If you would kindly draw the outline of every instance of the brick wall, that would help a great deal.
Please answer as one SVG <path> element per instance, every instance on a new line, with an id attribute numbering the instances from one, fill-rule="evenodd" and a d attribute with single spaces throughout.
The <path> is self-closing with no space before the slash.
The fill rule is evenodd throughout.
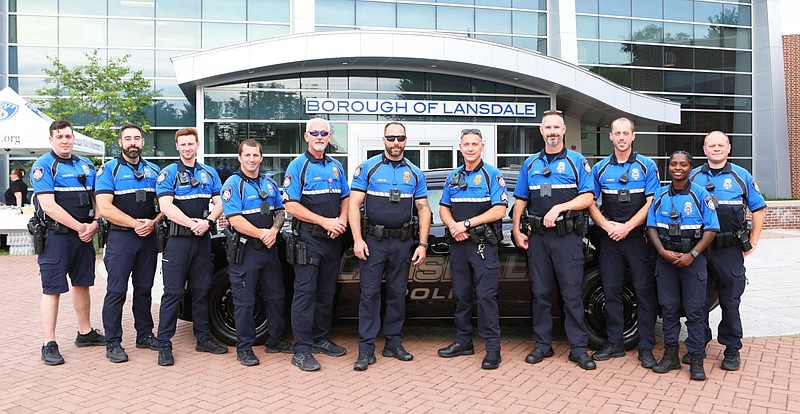
<path id="1" fill-rule="evenodd" d="M 783 40 L 785 80 L 787 109 L 790 171 L 791 177 L 791 190 L 792 198 L 800 198 L 800 34 L 784 35 Z"/>
<path id="2" fill-rule="evenodd" d="M 768 201 L 764 225 L 764 229 L 800 229 L 800 201 Z"/>

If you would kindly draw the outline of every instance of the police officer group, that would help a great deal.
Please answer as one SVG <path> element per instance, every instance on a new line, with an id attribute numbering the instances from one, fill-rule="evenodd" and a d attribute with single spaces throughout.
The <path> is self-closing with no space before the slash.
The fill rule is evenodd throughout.
<path id="1" fill-rule="evenodd" d="M 42 281 L 43 361 L 50 366 L 64 363 L 54 337 L 59 295 L 69 290 L 66 274 L 72 281 L 78 327 L 76 346 L 106 346 L 106 356 L 112 363 L 129 360 L 122 343 L 122 310 L 131 278 L 136 347 L 158 351 L 158 365 L 173 365 L 172 342 L 184 288 L 190 288 L 196 351 L 222 355 L 229 350 L 211 336 L 207 301 L 212 279 L 210 235 L 223 211 L 226 218 L 227 255 L 236 329 L 236 357 L 245 367 L 260 364 L 254 352 L 256 300 L 262 300 L 268 319 L 266 353 L 292 353 L 291 363 L 306 372 L 322 368 L 314 354 L 341 357 L 348 351 L 330 338 L 334 296 L 347 225 L 352 229 L 354 254 L 360 261 L 359 341 L 354 370 L 363 371 L 376 362 L 375 341 L 380 331 L 386 339 L 381 355 L 406 362 L 414 358 L 401 344 L 409 267 L 425 262 L 432 216 L 424 173 L 403 155 L 407 139 L 405 125 L 390 121 L 383 130 L 384 151 L 358 165 L 350 186 L 341 163 L 324 153 L 333 135 L 327 120 L 316 117 L 307 122 L 304 137 L 309 149 L 288 164 L 281 194 L 277 183 L 258 169 L 263 159 L 260 143 L 250 138 L 239 145 L 240 169 L 222 184 L 215 169 L 197 161 L 198 133 L 192 127 L 177 131 L 175 141 L 180 160 L 161 169 L 141 157 L 144 140 L 140 126 L 122 125 L 118 144 L 123 152 L 96 171 L 89 160 L 72 154 L 72 125 L 58 120 L 50 128 L 53 151 L 37 160 L 32 171 L 38 211 L 30 226 L 35 235 Z M 546 111 L 540 127 L 545 147 L 522 163 L 514 193 L 512 238 L 515 245 L 526 250 L 532 297 L 531 304 L 534 345 L 524 361 L 534 365 L 553 355 L 552 340 L 551 292 L 556 285 L 563 303 L 564 324 L 570 347 L 568 359 L 587 371 L 596 368 L 596 362 L 627 355 L 623 334 L 622 285 L 628 273 L 637 298 L 638 357 L 643 367 L 662 373 L 682 367 L 678 355 L 681 308 L 687 319 L 686 356 L 692 379 L 704 380 L 703 358 L 711 338 L 706 301 L 715 285 L 723 314 L 717 338 L 725 347 L 722 369 L 739 370 L 742 332 L 739 307 L 745 281 L 743 259 L 758 243 L 766 205 L 750 173 L 727 160 L 730 150 L 729 138 L 717 130 L 705 137 L 704 150 L 709 162 L 692 170 L 692 156 L 678 151 L 669 158 L 670 184 L 661 187 L 655 162 L 633 150 L 634 124 L 623 117 L 610 124 L 614 152 L 591 167 L 584 156 L 565 147 L 566 124 L 560 111 Z M 480 129 L 463 129 L 458 143 L 465 163 L 451 171 L 444 184 L 439 210 L 449 241 L 453 290 L 456 335 L 453 342 L 437 352 L 443 359 L 474 354 L 472 310 L 476 305 L 478 333 L 486 341 L 482 369 L 497 369 L 501 363 L 498 285 L 500 272 L 499 247 L 508 200 L 502 172 L 482 160 L 484 140 Z M 600 274 L 605 294 L 608 342 L 590 356 L 583 321 L 583 249 L 590 216 L 599 234 Z M 107 290 L 102 311 L 104 336 L 89 321 L 89 288 L 94 282 L 93 234 L 99 230 L 106 248 Z M 288 212 L 293 217 L 286 243 L 286 260 L 295 270 L 290 324 L 295 344 L 285 341 L 285 290 L 276 243 Z M 158 329 L 154 332 L 150 295 L 158 252 L 162 252 L 164 283 Z M 663 317 L 665 349 L 660 361 L 654 355 L 656 316 Z M 381 280 L 385 280 L 385 310 L 381 312 Z"/>

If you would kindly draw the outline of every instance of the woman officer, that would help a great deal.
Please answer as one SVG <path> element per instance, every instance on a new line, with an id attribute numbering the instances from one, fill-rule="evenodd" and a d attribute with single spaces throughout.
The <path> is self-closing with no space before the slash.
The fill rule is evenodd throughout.
<path id="1" fill-rule="evenodd" d="M 690 374 L 692 380 L 706 380 L 703 364 L 704 338 L 704 311 L 707 279 L 706 258 L 700 255 L 713 240 L 720 228 L 714 202 L 706 189 L 688 181 L 692 167 L 693 157 L 685 151 L 676 151 L 669 158 L 668 167 L 672 182 L 658 191 L 647 217 L 647 234 L 659 255 L 656 267 L 658 299 L 661 306 L 665 346 L 664 356 L 652 369 L 659 374 L 681 368 L 681 363 L 678 357 L 678 342 L 680 331 L 680 309 L 684 309 L 688 334 L 685 345 L 690 355 Z"/>

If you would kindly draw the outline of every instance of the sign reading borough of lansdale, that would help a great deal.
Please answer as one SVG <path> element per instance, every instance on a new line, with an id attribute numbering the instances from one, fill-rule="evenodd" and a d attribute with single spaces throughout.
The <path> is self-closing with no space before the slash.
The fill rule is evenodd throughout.
<path id="1" fill-rule="evenodd" d="M 355 99 L 314 98 L 307 98 L 305 104 L 305 112 L 311 114 L 359 114 L 382 115 L 421 115 L 444 116 L 536 117 L 536 104 L 531 102 L 491 102 L 412 100 Z"/>

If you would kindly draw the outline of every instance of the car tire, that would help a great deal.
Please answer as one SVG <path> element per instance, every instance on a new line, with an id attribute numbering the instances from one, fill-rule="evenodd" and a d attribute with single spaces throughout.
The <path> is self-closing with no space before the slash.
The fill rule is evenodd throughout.
<path id="1" fill-rule="evenodd" d="M 607 342 L 605 304 L 605 295 L 602 285 L 599 269 L 595 267 L 587 267 L 582 286 L 582 291 L 584 306 L 584 326 L 589 338 L 589 345 L 597 350 Z M 623 342 L 625 349 L 631 349 L 638 345 L 639 336 L 637 322 L 635 292 L 628 276 L 626 276 L 623 286 L 622 297 L 623 312 L 625 313 L 625 320 L 623 330 Z"/>
<path id="2" fill-rule="evenodd" d="M 211 333 L 218 339 L 228 345 L 235 346 L 237 341 L 234 313 L 234 306 L 227 266 L 215 273 L 209 293 L 209 320 Z M 255 324 L 255 345 L 261 345 L 265 343 L 267 336 L 267 320 L 260 293 L 257 292 L 254 310 Z"/>

